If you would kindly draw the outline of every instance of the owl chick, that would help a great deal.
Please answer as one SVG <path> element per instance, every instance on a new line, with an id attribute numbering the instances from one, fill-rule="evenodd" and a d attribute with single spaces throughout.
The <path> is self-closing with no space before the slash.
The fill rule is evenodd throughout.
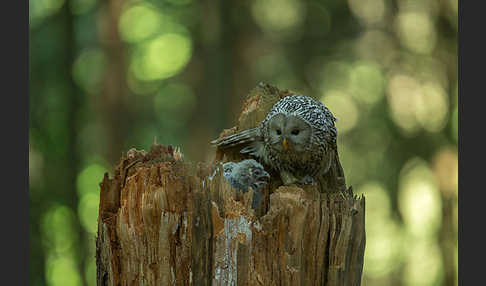
<path id="1" fill-rule="evenodd" d="M 232 147 L 241 147 L 241 153 L 253 156 L 279 173 L 283 183 L 287 185 L 296 183 L 307 184 L 313 183 L 316 175 L 327 173 L 331 165 L 336 149 L 337 130 L 335 126 L 336 119 L 324 104 L 308 96 L 295 95 L 285 97 L 278 101 L 271 109 L 261 124 L 255 128 L 244 130 L 240 132 L 211 142 L 221 149 Z"/>
<path id="2" fill-rule="evenodd" d="M 264 169 L 262 165 L 253 159 L 248 159 L 237 163 L 233 162 L 228 162 L 223 164 L 223 176 L 233 188 L 238 190 L 238 191 L 246 193 L 250 186 L 254 191 L 252 204 L 252 208 L 255 209 L 259 206 L 262 197 L 261 193 L 261 189 L 266 185 L 268 180 L 270 176 Z"/>

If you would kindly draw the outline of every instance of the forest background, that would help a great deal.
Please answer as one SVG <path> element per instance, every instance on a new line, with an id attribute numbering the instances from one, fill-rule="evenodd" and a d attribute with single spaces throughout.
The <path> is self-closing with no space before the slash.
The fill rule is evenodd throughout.
<path id="1" fill-rule="evenodd" d="M 222 129 L 234 126 L 247 93 L 261 81 L 322 99 L 338 119 L 338 149 L 348 185 L 352 185 L 355 192 L 366 196 L 366 223 L 367 241 L 362 285 L 457 285 L 458 99 L 458 2 L 453 0 L 264 0 L 238 1 L 211 0 L 29 0 L 29 210 L 30 246 L 29 273 L 30 285 L 75 286 L 96 286 L 95 244 L 99 197 L 99 184 L 105 171 L 111 173 L 122 153 L 134 148 L 148 150 L 153 142 L 181 147 L 187 161 L 209 161 L 215 153 L 208 141 L 217 137 Z"/>

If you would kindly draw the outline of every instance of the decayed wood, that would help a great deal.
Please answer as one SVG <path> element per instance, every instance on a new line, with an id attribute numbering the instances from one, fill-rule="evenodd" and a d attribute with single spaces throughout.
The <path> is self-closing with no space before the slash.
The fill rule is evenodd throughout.
<path id="1" fill-rule="evenodd" d="M 223 154 L 211 165 L 184 162 L 182 154 L 170 146 L 153 145 L 149 153 L 132 149 L 121 159 L 112 179 L 106 175 L 101 184 L 97 245 L 97 285 L 360 285 L 365 243 L 364 215 L 365 205 L 364 197 L 357 198 L 350 188 L 345 188 L 339 161 L 335 161 L 334 171 L 317 185 L 303 186 L 281 186 L 279 179 L 273 177 L 263 193 L 263 202 L 258 210 L 251 209 L 252 190 L 243 195 L 236 193 L 222 176 L 221 162 L 238 154 Z"/>

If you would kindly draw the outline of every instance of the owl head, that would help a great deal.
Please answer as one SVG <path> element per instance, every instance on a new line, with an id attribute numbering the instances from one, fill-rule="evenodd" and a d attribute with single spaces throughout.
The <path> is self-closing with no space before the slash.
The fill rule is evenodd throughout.
<path id="1" fill-rule="evenodd" d="M 291 115 L 280 113 L 275 115 L 269 120 L 267 125 L 268 129 L 268 142 L 273 149 L 284 152 L 286 151 L 299 152 L 303 152 L 307 150 L 311 140 L 312 134 L 312 127 L 306 122 L 295 115 Z"/>

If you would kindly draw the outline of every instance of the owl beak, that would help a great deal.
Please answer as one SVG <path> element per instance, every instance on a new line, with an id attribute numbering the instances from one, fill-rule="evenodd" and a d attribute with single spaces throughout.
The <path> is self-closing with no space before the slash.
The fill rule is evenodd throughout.
<path id="1" fill-rule="evenodd" d="M 287 150 L 288 149 L 288 145 L 285 137 L 282 142 L 282 146 L 283 150 Z"/>

